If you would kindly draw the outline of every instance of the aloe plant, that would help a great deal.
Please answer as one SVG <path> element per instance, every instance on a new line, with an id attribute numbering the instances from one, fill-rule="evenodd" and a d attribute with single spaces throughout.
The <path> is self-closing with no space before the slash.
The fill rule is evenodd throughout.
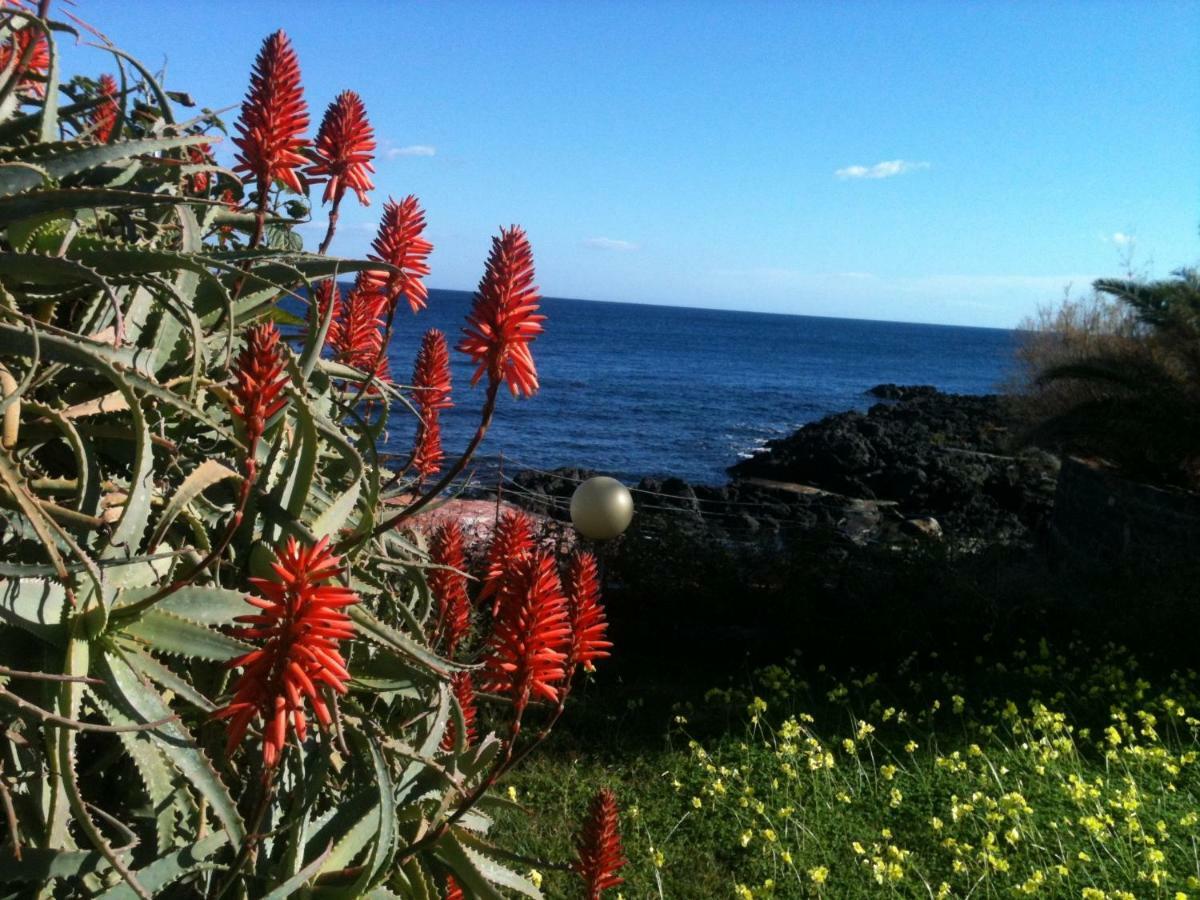
<path id="1" fill-rule="evenodd" d="M 369 270 L 378 284 L 397 283 L 406 272 L 384 260 L 346 260 L 305 252 L 295 227 L 308 212 L 307 198 L 275 183 L 246 186 L 208 152 L 224 126 L 211 112 L 189 116 L 190 97 L 166 91 L 145 66 L 110 44 L 114 79 L 59 78 L 55 37 L 90 33 L 74 23 L 49 20 L 44 3 L 38 13 L 11 5 L 0 10 L 0 43 L 9 48 L 0 84 L 0 706 L 1 887 L 42 896 L 440 896 L 448 878 L 474 897 L 541 896 L 489 837 L 491 811 L 507 801 L 489 789 L 515 754 L 518 720 L 507 737 L 489 734 L 473 741 L 453 679 L 472 668 L 472 658 L 447 659 L 432 647 L 439 611 L 424 574 L 430 565 L 420 533 L 406 529 L 404 497 L 427 505 L 445 482 L 420 495 L 418 482 L 381 468 L 377 447 L 392 411 L 413 409 L 405 392 L 370 369 L 322 353 L 336 308 L 313 303 L 307 325 L 281 311 L 281 299 L 307 303 L 323 282 Z M 357 601 L 345 607 L 350 636 L 340 642 L 348 677 L 314 689 L 308 702 L 329 712 L 331 725 L 307 729 L 248 720 L 251 735 L 228 746 L 226 714 L 240 695 L 231 667 L 246 668 L 259 643 L 236 620 L 259 611 L 252 579 L 279 580 L 271 565 L 289 539 L 299 547 L 335 546 L 341 568 L 326 581 Z M 255 424 L 242 383 L 257 331 L 266 323 L 291 337 L 278 346 L 276 392 Z M 281 749 L 277 760 L 256 752 L 258 734 Z M 490 381 L 483 436 L 500 376 Z"/>

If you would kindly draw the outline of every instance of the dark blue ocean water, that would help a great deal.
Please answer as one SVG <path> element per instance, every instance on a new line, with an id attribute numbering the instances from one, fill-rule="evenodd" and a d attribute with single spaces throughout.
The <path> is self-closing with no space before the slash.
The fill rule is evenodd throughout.
<path id="1" fill-rule="evenodd" d="M 506 474 L 523 465 L 545 469 L 561 466 L 592 468 L 634 481 L 643 475 L 670 474 L 698 483 L 724 483 L 725 468 L 764 443 L 830 413 L 865 408 L 877 401 L 863 393 L 877 383 L 930 384 L 952 392 L 983 393 L 995 390 L 1011 370 L 1015 337 L 1011 331 L 626 304 L 545 298 L 546 332 L 532 345 L 542 388 L 532 399 L 517 401 L 504 390 L 480 462 L 486 471 L 503 452 Z M 413 317 L 402 303 L 390 353 L 391 370 L 396 381 L 407 382 L 422 332 L 437 326 L 456 344 L 471 300 L 469 293 L 433 290 L 427 310 Z M 474 431 L 485 391 L 468 385 L 472 369 L 466 357 L 452 351 L 455 407 L 443 413 L 443 438 L 448 455 L 462 449 Z M 413 433 L 401 411 L 389 436 L 388 450 L 408 454 Z"/>

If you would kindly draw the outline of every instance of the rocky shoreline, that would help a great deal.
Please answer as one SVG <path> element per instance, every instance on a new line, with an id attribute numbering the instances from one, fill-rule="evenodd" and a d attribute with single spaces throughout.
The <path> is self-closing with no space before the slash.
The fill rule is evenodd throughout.
<path id="1" fill-rule="evenodd" d="M 854 544 L 904 546 L 933 540 L 967 551 L 990 545 L 1031 546 L 1045 527 L 1052 508 L 1059 460 L 1043 450 L 1018 446 L 1003 397 L 945 394 L 931 387 L 888 385 L 867 392 L 880 400 L 865 413 L 851 411 L 830 415 L 766 445 L 761 452 L 728 468 L 730 479 L 724 486 L 693 485 L 676 478 L 643 478 L 634 489 L 637 529 L 665 526 L 708 532 L 726 542 L 815 532 Z M 567 467 L 550 473 L 520 472 L 504 498 L 541 514 L 563 519 L 577 482 L 600 472 Z"/>

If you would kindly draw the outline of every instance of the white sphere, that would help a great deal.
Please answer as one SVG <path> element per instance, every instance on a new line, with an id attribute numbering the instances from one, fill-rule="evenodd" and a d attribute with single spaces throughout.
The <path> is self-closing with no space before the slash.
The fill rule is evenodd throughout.
<path id="1" fill-rule="evenodd" d="M 597 476 L 580 483 L 571 498 L 570 511 L 572 522 L 581 535 L 594 540 L 606 540 L 616 537 L 625 531 L 632 519 L 634 508 L 632 496 L 628 488 L 615 479 L 607 476 Z"/>

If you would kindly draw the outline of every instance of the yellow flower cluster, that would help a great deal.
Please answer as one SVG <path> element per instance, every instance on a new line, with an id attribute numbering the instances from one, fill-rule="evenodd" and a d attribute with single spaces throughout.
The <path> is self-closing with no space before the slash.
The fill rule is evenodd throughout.
<path id="1" fill-rule="evenodd" d="M 901 669 L 911 691 L 898 697 L 893 680 L 886 692 L 874 673 L 838 681 L 819 670 L 811 688 L 796 669 L 771 668 L 748 706 L 746 739 L 709 745 L 690 742 L 691 769 L 669 774 L 692 801 L 694 813 L 726 831 L 737 855 L 736 897 L 876 896 L 881 891 L 916 897 L 998 896 L 1200 898 L 1200 863 L 1192 849 L 1200 843 L 1200 722 L 1187 711 L 1200 708 L 1200 677 L 1193 671 L 1174 673 L 1157 689 L 1126 650 L 1113 644 L 1096 650 L 1076 643 L 1058 653 L 1045 640 L 994 662 L 976 659 L 978 681 L 937 672 L 930 659 L 911 658 Z"/>

